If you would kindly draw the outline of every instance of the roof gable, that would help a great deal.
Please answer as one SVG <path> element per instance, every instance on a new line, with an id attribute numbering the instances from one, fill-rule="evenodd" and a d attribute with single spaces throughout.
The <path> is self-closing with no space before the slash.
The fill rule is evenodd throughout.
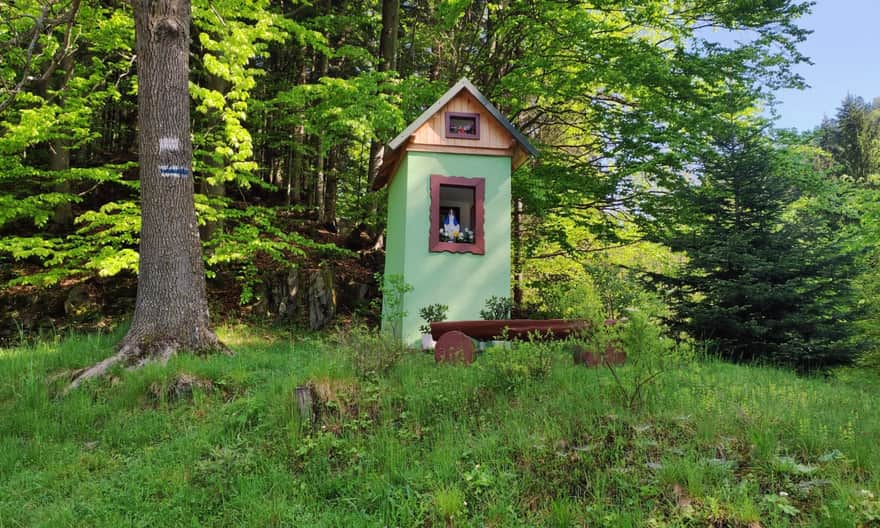
<path id="1" fill-rule="evenodd" d="M 383 151 L 379 174 L 372 188 L 377 189 L 388 183 L 402 154 L 414 138 L 424 148 L 429 145 L 443 145 L 448 148 L 459 148 L 467 151 L 480 148 L 502 152 L 509 151 L 514 167 L 518 166 L 529 156 L 539 156 L 538 152 L 523 134 L 518 131 L 483 95 L 472 83 L 463 78 L 452 87 L 388 144 Z M 443 132 L 443 110 L 462 110 L 479 111 L 480 115 L 492 118 L 481 120 L 480 127 L 488 132 L 489 137 L 478 142 L 471 139 L 458 139 L 446 138 Z M 414 144 L 413 150 L 420 149 Z M 467 104 L 471 108 L 462 108 Z"/>

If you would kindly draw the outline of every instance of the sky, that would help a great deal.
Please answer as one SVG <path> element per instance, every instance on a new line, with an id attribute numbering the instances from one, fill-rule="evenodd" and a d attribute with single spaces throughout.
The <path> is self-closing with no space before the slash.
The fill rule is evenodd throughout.
<path id="1" fill-rule="evenodd" d="M 862 97 L 868 102 L 880 96 L 880 0 L 817 0 L 811 14 L 800 20 L 799 26 L 814 31 L 800 47 L 801 51 L 813 61 L 813 65 L 801 64 L 794 70 L 803 76 L 810 87 L 804 90 L 781 90 L 776 94 L 780 102 L 777 111 L 780 117 L 776 124 L 777 128 L 796 128 L 800 130 L 809 130 L 820 124 L 824 116 L 833 117 L 839 104 L 848 93 Z"/>

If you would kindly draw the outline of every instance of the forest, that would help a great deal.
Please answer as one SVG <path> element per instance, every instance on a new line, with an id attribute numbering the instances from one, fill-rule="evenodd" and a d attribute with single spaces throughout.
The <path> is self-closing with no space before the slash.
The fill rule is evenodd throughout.
<path id="1" fill-rule="evenodd" d="M 868 93 L 827 101 L 826 118 L 806 131 L 777 128 L 779 90 L 808 88 L 798 68 L 811 62 L 800 50 L 811 34 L 800 24 L 814 3 L 795 0 L 276 0 L 0 0 L 0 526 L 725 526 L 878 526 L 880 516 L 880 415 L 876 412 L 880 370 L 880 96 Z M 481 343 L 473 364 L 445 364 L 403 342 L 385 322 L 414 288 L 390 270 L 394 196 L 382 179 L 387 145 L 465 78 L 491 103 L 533 156 L 515 165 L 500 210 L 510 213 L 510 296 L 487 298 L 480 319 L 562 319 L 581 326 L 565 340 L 505 339 Z M 422 334 L 444 318 L 448 306 L 428 297 L 420 284 Z M 462 272 L 430 290 L 475 290 L 477 280 Z M 461 233 L 442 228 L 440 241 L 455 246 Z M 466 243 L 484 233 L 464 230 Z"/>
<path id="2" fill-rule="evenodd" d="M 721 2 L 715 5 L 661 1 L 603 3 L 446 1 L 327 2 L 254 2 L 193 3 L 189 81 L 196 208 L 213 313 L 222 318 L 251 317 L 305 324 L 303 312 L 282 285 L 293 272 L 328 269 L 340 292 L 340 315 L 375 318 L 376 272 L 381 272 L 386 193 L 372 191 L 380 148 L 460 77 L 469 77 L 538 148 L 542 155 L 514 173 L 513 301 L 517 315 L 540 317 L 572 315 L 592 302 L 613 317 L 640 296 L 669 309 L 663 317 L 678 331 L 711 344 L 725 357 L 741 361 L 761 359 L 806 369 L 876 357 L 878 318 L 877 189 L 880 107 L 857 96 L 827 103 L 831 117 L 806 133 L 774 129 L 768 117 L 775 89 L 806 84 L 791 68 L 807 60 L 796 47 L 809 35 L 796 22 L 810 6 L 796 2 Z M 59 327 L 86 327 L 130 312 L 139 259 L 140 211 L 137 140 L 137 79 L 132 10 L 127 3 L 58 0 L 3 3 L 0 33 L 0 234 L 1 327 L 5 341 Z M 738 38 L 726 46 L 716 41 L 718 31 Z"/>

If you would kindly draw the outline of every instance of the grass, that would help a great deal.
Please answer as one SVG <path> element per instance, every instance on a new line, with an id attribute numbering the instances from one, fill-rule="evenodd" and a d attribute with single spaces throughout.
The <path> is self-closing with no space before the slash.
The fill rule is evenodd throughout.
<path id="1" fill-rule="evenodd" d="M 876 526 L 880 525 L 880 420 L 877 379 L 853 370 L 830 378 L 805 378 L 780 370 L 697 360 L 661 376 L 636 411 L 620 403 L 610 372 L 577 367 L 559 347 L 525 344 L 511 350 L 492 349 L 471 366 L 436 366 L 428 354 L 408 353 L 380 375 L 358 376 L 358 349 L 351 341 L 267 334 L 255 329 L 233 328 L 221 333 L 238 354 L 205 358 L 178 356 L 167 367 L 151 366 L 132 372 L 121 371 L 61 398 L 62 382 L 51 375 L 92 363 L 108 355 L 120 335 L 81 335 L 21 348 L 0 349 L 0 526 L 172 526 L 185 525 L 322 526 Z M 309 382 L 322 398 L 318 423 L 304 423 L 297 410 L 294 388 Z M 172 390 L 183 373 L 205 383 L 188 394 Z M 619 372 L 625 384 L 630 374 L 626 366 Z"/>

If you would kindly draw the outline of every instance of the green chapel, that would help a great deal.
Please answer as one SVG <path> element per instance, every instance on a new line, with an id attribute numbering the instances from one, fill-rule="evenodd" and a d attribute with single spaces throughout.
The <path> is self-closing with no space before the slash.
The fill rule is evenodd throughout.
<path id="1" fill-rule="evenodd" d="M 389 321 L 387 306 L 383 306 L 383 328 L 400 325 L 402 339 L 409 345 L 419 340 L 420 308 L 433 304 L 449 305 L 448 320 L 475 320 L 489 297 L 511 297 L 511 173 L 537 151 L 521 133 L 466 79 L 461 79 L 384 148 L 374 189 L 389 185 L 386 248 L 385 276 L 400 275 L 413 289 L 404 296 L 401 312 L 407 313 L 401 320 Z"/>

